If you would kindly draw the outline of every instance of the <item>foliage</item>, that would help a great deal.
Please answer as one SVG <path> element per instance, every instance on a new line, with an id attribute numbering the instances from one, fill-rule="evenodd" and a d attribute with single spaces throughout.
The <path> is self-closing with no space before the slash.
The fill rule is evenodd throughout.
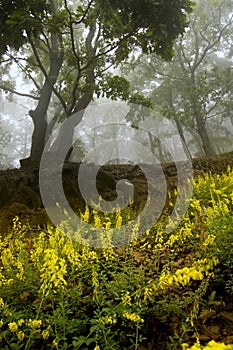
<path id="1" fill-rule="evenodd" d="M 199 204 L 203 209 L 201 211 L 201 218 L 199 215 L 200 224 L 208 227 L 208 233 L 214 237 L 218 249 L 217 254 L 219 260 L 219 264 L 216 270 L 215 280 L 220 288 L 225 288 L 233 296 L 233 277 L 232 273 L 233 269 L 233 238 L 232 234 L 233 220 L 232 214 L 233 208 L 233 179 L 231 175 L 232 173 L 229 167 L 228 172 L 222 175 L 217 175 L 213 177 L 207 174 L 204 178 L 199 179 L 198 183 L 195 187 L 196 194 L 199 199 Z"/>
<path id="2" fill-rule="evenodd" d="M 112 0 L 108 1 L 106 7 L 106 2 L 102 0 L 99 0 L 100 9 L 103 13 L 103 22 L 107 24 L 106 31 L 109 37 L 114 37 L 114 30 L 128 31 L 128 26 L 131 26 L 131 31 L 134 35 L 131 40 L 143 49 L 143 52 L 155 52 L 166 59 L 171 59 L 173 51 L 173 43 L 178 34 L 183 32 L 186 25 L 187 25 L 186 16 L 187 13 L 191 12 L 191 7 L 194 3 L 190 1 L 180 1 L 179 4 L 174 1 L 141 1 L 139 0 L 135 1 L 129 0 L 125 1 L 119 0 L 118 1 Z M 111 19 L 109 22 L 109 14 L 111 14 Z M 117 23 L 115 20 L 117 17 Z"/>
<path id="3" fill-rule="evenodd" d="M 38 35 L 39 30 L 41 30 L 41 21 L 42 17 L 47 13 L 48 7 L 45 0 L 30 0 L 6 1 L 2 0 L 0 3 L 0 30 L 1 34 L 0 39 L 0 57 L 10 48 L 18 50 L 21 46 L 27 42 L 26 33 L 29 34 Z"/>
<path id="4" fill-rule="evenodd" d="M 232 226 L 233 198 L 233 172 L 229 170 L 224 176 L 207 176 L 198 180 L 195 185 L 195 189 L 189 210 L 181 226 L 169 236 L 164 229 L 163 221 L 158 223 L 139 240 L 135 240 L 127 246 L 116 248 L 109 246 L 109 240 L 103 237 L 102 249 L 94 249 L 71 240 L 56 229 L 49 227 L 45 230 L 38 229 L 36 235 L 28 225 L 23 225 L 15 218 L 13 231 L 1 237 L 1 264 L 0 303 L 1 349 L 117 349 L 137 349 L 140 344 L 147 344 L 152 333 L 148 326 L 153 319 L 168 319 L 175 314 L 179 321 L 179 326 L 170 338 L 170 349 L 180 349 L 187 338 L 187 334 L 196 334 L 197 318 L 205 304 L 205 297 L 212 282 L 218 282 L 223 264 L 232 264 L 233 252 L 225 249 L 230 240 L 229 233 Z M 88 223 L 91 215 L 94 226 L 99 227 L 105 225 L 111 233 L 111 227 L 121 227 L 125 220 L 118 211 L 113 224 L 107 214 L 102 217 L 96 212 L 91 212 L 87 209 L 81 218 Z M 224 281 L 225 285 L 233 279 L 228 273 Z M 219 349 L 231 348 L 223 345 L 218 345 Z M 210 349 L 214 342 L 207 344 L 206 349 Z M 137 237 L 137 226 L 132 236 Z M 197 344 L 190 349 L 201 349 Z"/>
<path id="5" fill-rule="evenodd" d="M 64 0 L 59 2 L 53 0 L 36 2 L 20 1 L 12 2 L 12 7 L 6 9 L 6 2 L 2 1 L 1 24 L 4 33 L 2 47 L 2 51 L 6 53 L 1 62 L 3 70 L 10 65 L 16 64 L 19 70 L 33 86 L 32 94 L 16 91 L 4 75 L 0 87 L 3 91 L 29 97 L 36 101 L 36 107 L 29 112 L 34 125 L 30 158 L 27 163 L 31 166 L 38 166 L 47 138 L 56 128 L 58 124 L 75 113 L 83 110 L 96 98 L 103 96 L 114 99 L 128 100 L 130 96 L 129 84 L 127 80 L 115 74 L 117 67 L 135 50 L 146 53 L 153 52 L 168 60 L 173 56 L 172 44 L 179 33 L 183 33 L 187 23 L 186 19 L 187 13 L 191 11 L 192 5 L 191 0 L 184 0 L 177 2 L 163 1 L 130 1 L 107 1 L 97 0 L 72 2 Z M 59 144 L 55 143 L 57 149 L 52 151 L 59 151 L 62 141 L 61 136 Z M 73 135 L 72 129 L 68 138 L 72 145 Z"/>
<path id="6" fill-rule="evenodd" d="M 182 349 L 185 350 L 219 350 L 231 350 L 233 349 L 233 345 L 226 345 L 222 343 L 218 343 L 214 341 L 210 341 L 206 346 L 201 346 L 199 342 L 198 342 L 191 347 L 186 346 L 184 343 Z"/>
<path id="7" fill-rule="evenodd" d="M 188 15 L 189 25 L 184 34 L 175 41 L 174 48 L 174 56 L 171 62 L 165 62 L 155 55 L 134 57 L 127 67 L 122 69 L 128 75 L 131 82 L 132 91 L 143 93 L 150 98 L 163 115 L 175 121 L 178 130 L 183 141 L 190 150 L 190 154 L 195 156 L 206 155 L 213 153 L 227 152 L 231 146 L 232 132 L 229 126 L 231 122 L 232 86 L 232 47 L 230 38 L 232 34 L 232 23 L 233 19 L 231 11 L 232 5 L 230 1 L 216 1 L 207 0 L 203 1 L 197 1 L 192 13 Z M 214 140 L 210 139 L 214 135 Z"/>

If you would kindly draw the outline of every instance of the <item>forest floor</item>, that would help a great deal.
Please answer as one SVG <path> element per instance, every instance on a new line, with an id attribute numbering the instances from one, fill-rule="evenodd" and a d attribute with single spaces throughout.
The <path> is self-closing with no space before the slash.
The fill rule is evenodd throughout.
<path id="1" fill-rule="evenodd" d="M 171 310 L 166 312 L 164 304 L 169 310 L 169 301 L 163 303 L 164 311 L 160 316 L 158 310 L 153 311 L 153 307 L 147 317 L 144 328 L 148 343 L 142 343 L 138 345 L 137 350 L 150 350 L 181 349 L 181 342 L 193 343 L 197 337 L 203 344 L 213 340 L 233 345 L 233 302 L 232 298 L 233 292 L 229 293 L 223 282 L 209 281 L 207 277 L 208 288 L 201 297 L 200 309 L 196 310 L 198 315 L 193 329 L 189 331 L 187 322 L 187 328 L 181 329 L 181 315 L 176 312 L 176 301 L 182 304 L 190 292 L 188 288 L 169 290 L 163 294 L 164 299 L 170 300 Z M 9 169 L 0 172 L 0 220 L 2 233 L 9 231 L 12 225 L 12 220 L 17 216 L 21 223 L 27 223 L 35 233 L 38 227 L 43 229 L 47 224 L 51 224 L 42 205 L 39 189 L 38 174 L 38 169 Z M 130 165 L 105 165 L 98 179 L 98 185 L 102 196 L 109 200 L 115 197 L 115 182 L 120 179 L 125 178 L 132 182 L 135 187 L 135 201 L 140 204 L 147 200 L 147 183 L 141 168 Z M 225 174 L 229 167 L 233 168 L 233 152 L 224 155 L 193 160 L 194 177 L 204 177 L 206 173 L 217 174 Z M 76 212 L 85 210 L 85 204 L 77 187 L 77 176 L 79 169 L 78 165 L 71 163 L 67 163 L 64 168 L 63 181 L 65 192 L 70 204 Z M 171 269 L 182 269 L 190 261 L 195 258 L 194 250 L 188 244 L 174 253 L 174 249 L 165 249 L 161 258 L 161 264 L 165 264 L 173 253 L 175 257 L 171 265 Z M 134 245 L 131 258 L 137 270 L 148 264 L 149 274 L 155 262 L 152 257 L 150 248 L 146 249 L 153 243 L 154 235 L 152 238 L 148 238 L 147 245 L 145 249 L 141 249 L 141 243 Z M 168 190 L 173 192 L 177 185 L 177 170 L 175 164 L 163 164 L 163 170 L 165 174 Z M 230 239 L 231 260 L 229 260 L 233 268 L 233 240 Z M 228 278 L 233 291 L 233 272 L 228 272 Z M 193 280 L 192 289 L 198 288 L 198 283 Z M 122 255 L 121 247 L 116 254 Z M 227 227 L 227 232 L 231 232 L 232 227 Z M 224 271 L 218 271 L 219 275 L 224 275 Z M 203 228 L 196 227 L 201 232 Z M 203 198 L 207 194 L 203 193 Z M 188 308 L 185 312 L 189 312 Z"/>

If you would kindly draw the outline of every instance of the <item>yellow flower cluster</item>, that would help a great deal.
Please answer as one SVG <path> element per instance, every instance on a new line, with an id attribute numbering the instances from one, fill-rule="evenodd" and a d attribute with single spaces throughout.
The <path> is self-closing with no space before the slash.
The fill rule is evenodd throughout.
<path id="1" fill-rule="evenodd" d="M 20 327 L 24 324 L 24 320 L 23 319 L 19 319 L 21 320 L 17 320 L 19 321 L 17 322 Z"/>
<path id="2" fill-rule="evenodd" d="M 18 269 L 18 274 L 17 272 L 16 276 L 19 280 L 23 280 L 25 279 L 24 275 L 24 271 L 23 262 L 19 260 L 17 260 L 16 263 L 16 265 Z"/>
<path id="3" fill-rule="evenodd" d="M 155 283 L 151 282 L 149 286 L 145 287 L 144 292 L 143 298 L 145 302 L 148 298 L 150 300 L 158 290 L 158 289 Z"/>
<path id="4" fill-rule="evenodd" d="M 184 243 L 187 238 L 192 236 L 193 223 L 184 223 L 184 224 L 178 232 L 170 235 L 169 239 L 166 241 L 165 245 L 171 247 L 173 246 L 175 242 Z"/>
<path id="5" fill-rule="evenodd" d="M 186 267 L 176 270 L 175 274 L 170 272 L 171 271 L 163 271 L 159 279 L 158 286 L 158 287 L 164 290 L 170 287 L 174 286 L 178 286 L 182 285 L 183 286 L 187 285 L 190 281 L 191 279 L 194 280 L 203 280 L 204 276 L 207 276 L 212 274 L 212 269 L 213 271 L 214 266 L 218 264 L 218 260 L 215 256 L 210 259 L 204 258 L 194 262 L 192 267 Z"/>
<path id="6" fill-rule="evenodd" d="M 81 214 L 81 217 L 84 222 L 88 223 L 89 221 L 90 213 L 88 205 L 86 205 L 84 214 Z"/>
<path id="7" fill-rule="evenodd" d="M 122 303 L 125 307 L 127 305 L 131 306 L 132 304 L 132 302 L 131 297 L 129 292 L 128 291 L 123 295 L 122 299 Z"/>
<path id="8" fill-rule="evenodd" d="M 40 320 L 33 320 L 29 319 L 28 324 L 29 327 L 33 329 L 36 329 L 41 327 L 42 323 L 42 321 Z"/>
<path id="9" fill-rule="evenodd" d="M 11 332 L 17 332 L 18 328 L 18 326 L 16 322 L 10 322 L 12 323 L 8 323 L 8 326 Z"/>
<path id="10" fill-rule="evenodd" d="M 0 308 L 2 308 L 6 305 L 5 304 L 3 300 L 3 298 L 0 297 Z"/>
<path id="11" fill-rule="evenodd" d="M 187 285 L 190 281 L 191 279 L 196 280 L 202 280 L 204 277 L 202 272 L 193 267 L 185 267 L 181 269 L 179 269 L 174 273 L 176 274 L 172 274 L 169 272 L 163 272 L 159 278 L 158 287 L 164 290 L 172 286 L 178 286 L 182 285 L 183 286 Z"/>
<path id="12" fill-rule="evenodd" d="M 45 341 L 46 340 L 49 338 L 49 331 L 50 330 L 46 329 L 42 331 L 42 337 Z"/>
<path id="13" fill-rule="evenodd" d="M 0 297 L 0 307 L 3 311 L 4 315 L 8 317 L 8 316 L 12 316 L 12 314 L 10 310 L 8 309 L 8 305 L 5 303 L 4 302 L 3 298 Z"/>
<path id="14" fill-rule="evenodd" d="M 213 340 L 212 340 L 205 346 L 201 346 L 199 341 L 196 342 L 193 346 L 189 347 L 189 345 L 185 343 L 183 344 L 182 345 L 182 350 L 233 350 L 233 344 L 230 344 L 226 345 L 223 343 L 218 343 Z"/>
<path id="15" fill-rule="evenodd" d="M 116 315 L 112 316 L 107 316 L 101 317 L 98 319 L 98 323 L 101 324 L 116 324 L 117 320 L 117 319 Z"/>
<path id="16" fill-rule="evenodd" d="M 65 279 L 64 280 L 64 276 L 66 273 L 66 262 L 64 258 L 59 258 L 57 250 L 53 249 L 49 248 L 51 249 L 45 249 L 44 254 L 44 261 L 43 265 L 40 270 L 41 276 L 43 283 L 41 287 L 41 289 L 44 295 L 44 293 L 46 289 L 49 285 L 53 285 L 55 289 L 56 288 L 59 287 L 63 288 L 67 283 Z"/>
<path id="17" fill-rule="evenodd" d="M 94 216 L 94 226 L 98 228 L 100 228 L 104 225 L 102 225 L 102 221 L 98 214 L 99 213 L 95 210 L 92 210 L 92 212 Z"/>
<path id="18" fill-rule="evenodd" d="M 116 220 L 115 227 L 117 228 L 121 228 L 122 226 L 122 217 L 121 212 L 122 211 L 118 210 L 116 212 Z"/>
<path id="19" fill-rule="evenodd" d="M 208 247 L 211 245 L 213 245 L 215 241 L 216 238 L 217 237 L 211 234 L 209 234 L 203 243 L 203 246 Z"/>
<path id="20" fill-rule="evenodd" d="M 139 322 L 143 323 L 144 321 L 144 319 L 143 319 L 138 315 L 134 313 L 124 312 L 122 316 L 127 319 L 131 321 L 136 323 Z"/>
<path id="21" fill-rule="evenodd" d="M 23 331 L 19 330 L 19 326 L 20 327 L 24 324 L 24 320 L 23 319 L 19 319 L 17 323 L 16 322 L 12 322 L 8 323 L 9 330 L 13 333 L 16 333 L 18 340 L 21 341 L 24 339 L 25 335 L 25 333 Z"/>
<path id="22" fill-rule="evenodd" d="M 22 341 L 23 340 L 25 336 L 24 332 L 20 331 L 18 333 L 17 331 L 17 336 L 18 340 Z"/>

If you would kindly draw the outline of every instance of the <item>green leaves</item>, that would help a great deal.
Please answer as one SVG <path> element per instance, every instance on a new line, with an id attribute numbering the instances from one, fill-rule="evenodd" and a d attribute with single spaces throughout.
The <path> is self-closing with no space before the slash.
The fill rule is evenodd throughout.
<path id="1" fill-rule="evenodd" d="M 1 34 L 0 39 L 0 56 L 6 52 L 8 48 L 12 48 L 17 50 L 26 43 L 26 31 L 35 35 L 41 30 L 41 25 L 43 17 L 49 9 L 47 4 L 45 0 L 41 0 L 37 1 L 33 0 L 7 1 L 2 0 L 0 3 L 0 30 Z"/>
<path id="2" fill-rule="evenodd" d="M 118 76 L 117 75 L 113 76 L 109 74 L 106 77 L 103 81 L 101 81 L 96 90 L 97 97 L 105 97 L 113 99 L 111 100 L 117 100 L 119 97 L 123 100 L 127 100 L 129 96 L 130 89 L 130 85 L 128 81 L 124 77 Z"/>
<path id="3" fill-rule="evenodd" d="M 170 60 L 172 56 L 172 44 L 178 34 L 183 33 L 184 29 L 187 24 L 186 14 L 191 12 L 191 7 L 193 3 L 189 1 L 185 1 L 173 2 L 169 1 L 149 0 L 145 1 L 137 0 L 138 1 L 129 0 L 125 1 L 121 0 L 116 1 L 110 0 L 108 1 L 101 0 L 95 1 L 100 11 L 100 20 L 103 26 L 104 37 L 112 39 L 115 37 L 123 38 L 127 36 L 134 38 L 135 45 L 142 49 L 143 52 L 155 52 L 165 59 Z"/>

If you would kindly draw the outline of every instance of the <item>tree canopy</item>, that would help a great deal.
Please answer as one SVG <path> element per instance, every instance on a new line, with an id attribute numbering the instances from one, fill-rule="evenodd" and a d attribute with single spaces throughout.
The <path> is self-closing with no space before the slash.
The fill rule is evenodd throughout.
<path id="1" fill-rule="evenodd" d="M 186 18 L 186 14 L 191 11 L 193 3 L 189 0 L 169 1 L 171 0 L 158 1 L 152 0 L 148 1 L 118 0 L 95 0 L 76 2 L 77 6 L 71 1 L 64 1 L 26 0 L 10 1 L 2 0 L 0 3 L 0 30 L 1 34 L 0 41 L 1 53 L 6 52 L 10 48 L 18 50 L 20 46 L 27 42 L 28 35 L 39 36 L 46 25 L 50 24 L 50 31 L 64 28 L 67 24 L 72 25 L 76 23 L 82 23 L 86 26 L 96 23 L 101 24 L 102 36 L 107 40 L 121 39 L 125 36 L 127 36 L 129 48 L 133 45 L 138 45 L 145 51 L 155 52 L 167 59 L 172 57 L 172 48 L 173 42 L 179 33 L 182 33 L 187 24 Z M 127 51 L 125 45 L 125 55 Z"/>
<path id="2" fill-rule="evenodd" d="M 165 62 L 155 55 L 144 55 L 138 60 L 131 61 L 130 66 L 137 69 L 131 72 L 129 79 L 131 81 L 132 91 L 143 93 L 151 99 L 164 116 L 174 120 L 183 141 L 187 146 L 186 138 L 194 143 L 196 149 L 195 154 L 209 156 L 225 148 L 216 143 L 217 135 L 221 140 L 222 145 L 227 145 L 226 140 L 230 132 L 226 126 L 226 119 L 232 118 L 232 88 L 233 84 L 232 73 L 232 25 L 233 21 L 232 12 L 232 1 L 212 0 L 201 0 L 196 3 L 193 11 L 189 16 L 189 25 L 184 34 L 178 37 L 174 45 L 174 56 L 171 62 Z M 129 70 L 129 65 L 124 71 Z"/>
<path id="3" fill-rule="evenodd" d="M 159 0 L 115 1 L 92 0 L 86 1 L 48 0 L 33 1 L 23 0 L 11 2 L 0 0 L 1 43 L 2 60 L 1 64 L 2 80 L 0 87 L 6 92 L 17 93 L 23 96 L 5 79 L 6 68 L 13 62 L 34 87 L 30 94 L 25 94 L 36 101 L 36 108 L 28 112 L 33 121 L 34 127 L 30 160 L 36 160 L 37 165 L 43 151 L 46 140 L 52 132 L 55 125 L 76 112 L 85 109 L 94 98 L 104 96 L 114 99 L 119 98 L 125 100 L 130 99 L 130 90 L 128 81 L 124 77 L 114 74 L 114 69 L 129 56 L 132 51 L 136 49 L 146 53 L 154 52 L 164 59 L 170 60 L 173 54 L 172 45 L 178 34 L 183 33 L 187 23 L 187 14 L 191 11 L 193 3 L 189 0 L 169 1 Z"/>
<path id="4" fill-rule="evenodd" d="M 10 48 L 17 50 L 27 41 L 27 33 L 32 33 L 35 35 L 39 35 L 39 31 L 42 29 L 41 27 L 43 16 L 45 16 L 48 9 L 48 6 L 44 0 L 13 0 L 15 1 L 2 0 L 0 3 L 0 57 Z"/>

